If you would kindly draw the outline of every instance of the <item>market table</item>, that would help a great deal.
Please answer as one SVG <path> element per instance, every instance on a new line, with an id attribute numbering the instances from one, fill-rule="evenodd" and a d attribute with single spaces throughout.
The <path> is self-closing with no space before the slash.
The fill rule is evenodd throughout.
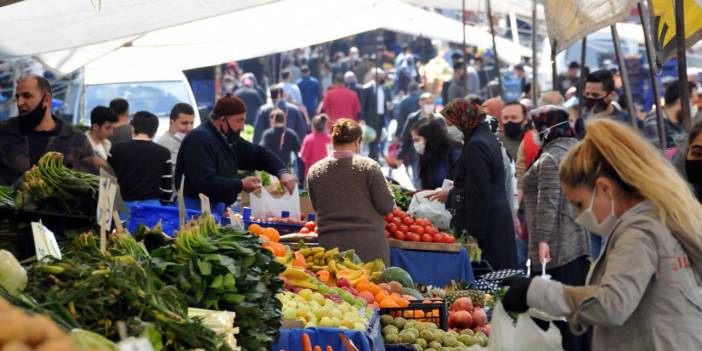
<path id="1" fill-rule="evenodd" d="M 338 334 L 341 332 L 348 337 L 353 344 L 357 347 L 359 351 L 385 351 L 378 314 L 374 313 L 374 318 L 371 318 L 371 326 L 368 331 L 361 331 L 344 329 L 320 327 L 310 328 L 281 328 L 279 340 L 273 344 L 273 351 L 283 350 L 288 351 L 302 351 L 302 337 L 303 333 L 309 335 L 313 346 L 318 345 L 325 351 L 326 346 L 330 346 L 336 351 L 346 350 Z"/>
<path id="2" fill-rule="evenodd" d="M 413 279 L 415 283 L 420 284 L 438 286 L 442 287 L 447 285 L 453 280 L 469 283 L 474 282 L 473 270 L 466 249 L 462 248 L 457 252 L 448 252 L 428 251 L 410 250 L 390 247 L 390 265 L 402 268 L 408 272 Z"/>

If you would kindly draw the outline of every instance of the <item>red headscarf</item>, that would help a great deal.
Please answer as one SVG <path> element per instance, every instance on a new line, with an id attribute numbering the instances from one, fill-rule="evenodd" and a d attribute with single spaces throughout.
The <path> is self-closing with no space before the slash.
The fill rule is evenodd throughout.
<path id="1" fill-rule="evenodd" d="M 440 113 L 449 122 L 461 130 L 466 137 L 471 134 L 476 127 L 485 119 L 486 115 L 482 107 L 468 99 L 462 98 L 457 98 L 450 102 Z"/>

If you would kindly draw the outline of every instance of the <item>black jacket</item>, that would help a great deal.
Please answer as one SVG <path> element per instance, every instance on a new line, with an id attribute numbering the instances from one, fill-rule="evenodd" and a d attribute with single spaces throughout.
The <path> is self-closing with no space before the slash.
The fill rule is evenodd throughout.
<path id="1" fill-rule="evenodd" d="M 478 240 L 479 247 L 483 250 L 483 256 L 492 266 L 496 270 L 517 267 L 516 249 L 514 223 L 510 207 L 505 191 L 505 174 L 501 150 L 496 138 L 487 125 L 483 123 L 474 132 L 464 144 L 463 151 L 455 170 L 454 188 L 450 191 L 448 205 L 453 214 L 452 227 L 458 233 L 465 232 Z"/>
<path id="2" fill-rule="evenodd" d="M 395 136 L 399 138 L 403 135 L 403 129 L 408 118 L 412 113 L 416 112 L 420 109 L 419 102 L 419 98 L 420 96 L 417 92 L 406 97 L 400 102 L 399 107 L 399 111 L 397 117 L 397 128 Z"/>
<path id="3" fill-rule="evenodd" d="M 255 123 L 257 114 L 258 114 L 260 107 L 264 104 L 265 100 L 261 99 L 258 92 L 254 88 L 246 87 L 239 87 L 234 93 L 234 95 L 240 98 L 244 101 L 246 108 L 246 124 L 252 125 Z"/>
<path id="4" fill-rule="evenodd" d="M 374 85 L 370 83 L 364 86 L 362 92 L 361 104 L 362 116 L 367 125 L 375 129 L 379 136 L 382 128 L 385 122 L 385 115 L 379 117 L 377 109 L 377 93 Z M 386 106 L 388 102 L 392 102 L 392 97 L 390 89 L 383 85 Z M 385 107 L 385 114 L 389 112 Z"/>
<path id="5" fill-rule="evenodd" d="M 287 165 L 291 163 L 291 152 L 296 154 L 300 151 L 301 145 L 300 140 L 295 132 L 291 128 L 274 127 L 264 131 L 260 144 L 278 156 L 278 157 L 283 163 Z"/>
<path id="6" fill-rule="evenodd" d="M 177 157 L 176 174 L 176 187 L 180 186 L 182 176 L 185 174 L 184 195 L 193 198 L 198 198 L 198 194 L 202 193 L 209 197 L 212 203 L 223 202 L 229 205 L 236 200 L 238 193 L 242 191 L 242 180 L 237 177 L 238 170 L 242 169 L 251 171 L 262 170 L 276 176 L 287 169 L 280 159 L 262 146 L 252 144 L 240 138 L 236 143 L 230 145 L 224 136 L 209 120 L 186 135 L 183 141 Z"/>

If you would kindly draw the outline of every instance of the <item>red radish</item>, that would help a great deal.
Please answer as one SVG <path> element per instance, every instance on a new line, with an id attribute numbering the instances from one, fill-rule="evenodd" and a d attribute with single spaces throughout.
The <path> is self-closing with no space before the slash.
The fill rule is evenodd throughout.
<path id="1" fill-rule="evenodd" d="M 449 313 L 449 318 L 448 322 L 450 328 L 454 328 L 462 330 L 470 328 L 473 323 L 473 319 L 470 313 L 466 311 L 457 311 Z"/>
<path id="2" fill-rule="evenodd" d="M 472 314 L 473 320 L 476 326 L 484 327 L 487 323 L 487 316 L 485 312 L 479 307 L 477 307 L 473 310 Z"/>
<path id="3" fill-rule="evenodd" d="M 452 312 L 453 311 L 464 311 L 469 312 L 473 311 L 473 306 L 472 301 L 470 297 L 461 297 L 457 299 L 456 299 L 451 307 Z"/>

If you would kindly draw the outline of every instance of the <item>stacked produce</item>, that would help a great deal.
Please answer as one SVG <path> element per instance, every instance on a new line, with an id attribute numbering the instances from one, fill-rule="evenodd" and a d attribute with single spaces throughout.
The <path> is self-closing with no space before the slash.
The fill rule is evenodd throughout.
<path id="1" fill-rule="evenodd" d="M 384 217 L 386 225 L 386 236 L 393 239 L 420 242 L 451 243 L 455 243 L 456 239 L 451 235 L 441 232 L 427 219 L 415 219 L 404 211 L 398 208 L 396 208 L 389 214 Z"/>
<path id="2" fill-rule="evenodd" d="M 400 317 L 394 318 L 389 315 L 383 315 L 380 319 L 382 326 L 382 333 L 386 344 L 412 344 L 417 351 L 435 351 L 448 350 L 467 351 L 469 347 L 474 345 L 487 346 L 488 338 L 484 333 L 478 332 L 468 329 L 458 332 L 454 330 L 444 331 L 440 329 L 433 323 L 421 322 L 410 320 Z"/>
<path id="3" fill-rule="evenodd" d="M 324 295 L 318 292 L 314 292 L 309 289 L 303 289 L 296 293 L 291 292 L 287 292 L 277 295 L 283 305 L 282 315 L 284 320 L 297 320 L 302 322 L 306 328 L 313 327 L 328 327 L 350 329 L 365 331 L 368 329 L 368 320 L 372 314 L 371 309 L 365 309 L 356 304 L 351 304 L 345 301 L 333 298 L 332 295 Z"/>
<path id="4" fill-rule="evenodd" d="M 22 351 L 31 350 L 51 350 L 72 351 L 77 349 L 66 334 L 53 322 L 48 317 L 36 314 L 31 316 L 19 309 L 14 307 L 3 299 L 0 299 L 0 342 L 0 350 L 18 350 Z"/>
<path id="5" fill-rule="evenodd" d="M 389 187 L 393 194 L 395 201 L 396 205 L 402 210 L 407 211 L 411 202 L 413 194 L 409 191 L 399 186 L 400 185 L 390 184 Z"/>
<path id="6" fill-rule="evenodd" d="M 87 215 L 96 211 L 99 182 L 99 178 L 95 175 L 74 171 L 66 167 L 63 163 L 63 154 L 55 152 L 47 152 L 30 170 L 25 173 L 20 181 L 16 186 L 15 205 L 17 209 L 32 210 L 39 210 L 59 213 Z"/>
<path id="7" fill-rule="evenodd" d="M 449 306 L 453 305 L 456 299 L 463 297 L 469 297 L 471 300 L 474 306 L 481 307 L 485 307 L 488 300 L 492 298 L 489 294 L 487 294 L 480 290 L 471 288 L 470 284 L 457 282 L 453 281 L 446 289 L 434 288 L 428 291 L 427 296 L 432 297 L 444 298 Z"/>
<path id="8" fill-rule="evenodd" d="M 481 332 L 489 336 L 490 334 L 490 327 L 487 323 L 487 315 L 481 307 L 474 307 L 470 298 L 468 297 L 460 297 L 451 305 L 449 315 L 449 328 L 459 331 L 468 329 L 472 329 L 476 332 Z"/>
<path id="9" fill-rule="evenodd" d="M 0 208 L 14 208 L 15 206 L 14 188 L 7 186 L 0 186 Z"/>
<path id="10" fill-rule="evenodd" d="M 263 242 L 262 247 L 270 251 L 274 256 L 279 257 L 285 256 L 287 251 L 286 247 L 282 244 L 279 243 L 280 239 L 280 234 L 277 229 L 268 227 L 269 228 L 264 228 L 255 223 L 248 226 L 248 230 L 249 232 L 258 236 Z"/>

